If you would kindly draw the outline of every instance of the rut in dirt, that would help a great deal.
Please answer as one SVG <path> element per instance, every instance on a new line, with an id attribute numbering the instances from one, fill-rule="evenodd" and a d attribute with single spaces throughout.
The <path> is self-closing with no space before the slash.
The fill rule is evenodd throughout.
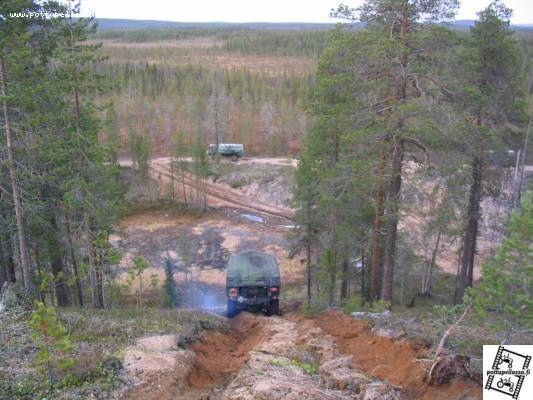
<path id="1" fill-rule="evenodd" d="M 221 383 L 233 373 L 237 371 L 246 363 L 250 351 L 268 337 L 268 332 L 263 321 L 243 313 L 229 321 L 230 332 L 209 331 L 205 333 L 202 339 L 192 344 L 191 348 L 196 355 L 195 365 L 187 378 L 187 382 L 192 388 L 203 389 Z"/>

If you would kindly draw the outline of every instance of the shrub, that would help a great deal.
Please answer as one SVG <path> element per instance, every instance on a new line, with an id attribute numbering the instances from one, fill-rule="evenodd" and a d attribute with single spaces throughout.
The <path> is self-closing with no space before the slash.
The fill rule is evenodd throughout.
<path id="1" fill-rule="evenodd" d="M 380 313 L 390 309 L 390 302 L 382 300 L 381 299 L 376 301 L 371 304 L 363 301 L 359 296 L 354 296 L 346 302 L 345 310 L 347 313 L 358 312 L 371 312 Z"/>
<path id="2" fill-rule="evenodd" d="M 485 320 L 489 312 L 499 317 L 501 321 L 499 325 L 510 331 L 519 327 L 530 329 L 533 325 L 533 297 L 530 292 L 533 284 L 533 270 L 531 240 L 533 228 L 533 192 L 526 192 L 520 208 L 512 212 L 508 222 L 508 233 L 492 257 L 482 263 L 482 273 L 483 277 L 478 286 L 468 292 L 474 298 L 474 311 L 476 316 Z"/>
<path id="3" fill-rule="evenodd" d="M 165 294 L 164 301 L 164 306 L 168 308 L 173 308 L 179 306 L 181 303 L 179 292 L 178 292 L 176 283 L 173 276 L 173 270 L 174 266 L 170 257 L 167 257 L 165 261 L 165 279 L 164 290 Z"/>

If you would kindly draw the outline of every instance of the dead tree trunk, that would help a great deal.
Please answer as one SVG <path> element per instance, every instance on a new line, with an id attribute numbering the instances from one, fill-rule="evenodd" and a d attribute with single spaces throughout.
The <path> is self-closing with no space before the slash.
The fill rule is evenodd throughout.
<path id="1" fill-rule="evenodd" d="M 525 166 L 528 148 L 529 137 L 532 127 L 532 121 L 530 118 L 523 147 L 517 158 L 517 170 L 515 176 L 515 181 L 513 197 L 513 207 L 519 207 L 520 205 L 525 175 Z"/>
<path id="2" fill-rule="evenodd" d="M 440 245 L 441 235 L 440 230 L 437 234 L 435 245 L 433 249 L 431 259 L 424 274 L 423 279 L 421 293 L 423 295 L 429 295 L 431 291 L 432 281 L 432 277 L 438 251 Z"/>
<path id="3" fill-rule="evenodd" d="M 384 261 L 383 282 L 381 296 L 383 300 L 392 302 L 393 282 L 396 248 L 397 228 L 399 220 L 400 200 L 402 177 L 403 149 L 403 141 L 399 140 L 393 146 L 391 169 L 391 179 L 389 188 L 388 199 L 389 205 L 387 214 L 386 235 L 384 254 Z"/>
<path id="4" fill-rule="evenodd" d="M 473 283 L 473 273 L 476 249 L 477 241 L 478 227 L 480 215 L 480 208 L 482 185 L 482 173 L 483 163 L 481 157 L 477 155 L 473 157 L 472 164 L 471 179 L 467 215 L 467 222 L 463 236 L 461 249 L 461 253 L 459 273 L 456 280 L 456 286 L 454 296 L 454 303 L 459 304 L 463 302 L 463 298 L 467 287 L 471 287 Z"/>
<path id="5" fill-rule="evenodd" d="M 0 58 L 0 83 L 1 93 L 3 98 L 2 102 L 6 142 L 6 146 L 8 161 L 8 166 L 11 184 L 15 215 L 21 266 L 23 275 L 24 287 L 30 293 L 34 292 L 33 287 L 31 266 L 29 261 L 29 257 L 26 243 L 24 221 L 23 211 L 19 195 L 19 190 L 17 182 L 13 153 L 10 119 L 8 111 L 7 100 L 6 76 L 5 69 L 4 58 Z"/>
<path id="6" fill-rule="evenodd" d="M 170 156 L 170 160 L 171 178 L 170 186 L 171 196 L 171 200 L 174 201 L 175 197 L 175 189 L 174 185 L 175 181 L 174 170 L 174 161 L 172 152 L 171 152 Z"/>
<path id="7" fill-rule="evenodd" d="M 310 308 L 311 305 L 312 298 L 311 291 L 312 280 L 311 259 L 311 245 L 307 243 L 306 247 L 307 277 L 307 303 Z"/>
<path id="8" fill-rule="evenodd" d="M 3 245 L 1 245 L 0 248 L 0 291 L 3 286 L 4 283 L 8 280 L 7 275 L 6 262 L 5 255 L 3 251 Z"/>
<path id="9" fill-rule="evenodd" d="M 364 246 L 361 250 L 361 289 L 360 287 L 361 292 L 360 296 L 363 301 L 367 296 L 367 285 L 366 281 L 367 279 L 367 275 L 365 259 L 365 249 Z"/>

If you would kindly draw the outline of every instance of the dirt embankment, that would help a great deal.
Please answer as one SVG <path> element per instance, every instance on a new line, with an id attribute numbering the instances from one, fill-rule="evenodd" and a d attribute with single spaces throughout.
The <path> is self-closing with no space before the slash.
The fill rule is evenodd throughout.
<path id="1" fill-rule="evenodd" d="M 450 383 L 438 386 L 429 386 L 423 381 L 427 373 L 419 359 L 426 355 L 427 349 L 413 344 L 406 340 L 394 340 L 374 334 L 367 323 L 338 312 L 331 311 L 308 317 L 294 314 L 286 317 L 266 317 L 243 313 L 231 320 L 229 331 L 206 331 L 186 349 L 176 348 L 176 337 L 145 338 L 126 351 L 126 367 L 138 384 L 128 392 L 128 399 L 202 399 L 225 400 L 262 399 L 282 400 L 319 399 L 395 400 L 402 399 L 417 400 L 480 399 L 481 395 L 479 385 L 463 377 L 454 377 Z M 140 370 L 147 372 L 139 378 L 136 372 Z"/>
<path id="2" fill-rule="evenodd" d="M 440 386 L 429 386 L 424 382 L 427 372 L 422 361 L 428 352 L 428 348 L 417 346 L 406 339 L 397 341 L 374 334 L 366 322 L 354 319 L 342 312 L 326 312 L 314 317 L 313 321 L 326 333 L 334 337 L 339 350 L 343 353 L 353 355 L 352 366 L 360 369 L 369 376 L 388 382 L 396 387 L 402 388 L 403 394 L 402 398 L 426 400 L 441 400 L 475 398 L 481 398 L 481 387 L 471 380 L 458 377 L 453 378 L 451 382 Z"/>
<path id="3" fill-rule="evenodd" d="M 256 346 L 267 339 L 269 331 L 264 320 L 244 313 L 229 322 L 229 331 L 209 330 L 201 333 L 197 340 L 189 344 L 187 338 L 181 338 L 177 335 L 154 336 L 141 339 L 126 349 L 124 360 L 126 373 L 133 386 L 125 393 L 124 398 L 128 400 L 140 399 L 147 400 L 159 400 L 163 399 L 186 400 L 210 398 L 221 393 L 229 382 L 230 376 L 240 370 L 249 359 L 249 352 Z"/>

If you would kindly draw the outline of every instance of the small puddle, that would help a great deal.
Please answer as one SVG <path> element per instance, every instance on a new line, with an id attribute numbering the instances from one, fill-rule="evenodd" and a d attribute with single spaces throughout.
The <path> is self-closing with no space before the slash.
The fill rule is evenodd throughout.
<path id="1" fill-rule="evenodd" d="M 254 222 L 263 223 L 264 221 L 262 217 L 252 214 L 241 213 L 240 215 L 245 218 L 249 220 Z"/>
<path id="2" fill-rule="evenodd" d="M 281 225 L 282 228 L 289 229 L 294 229 L 298 226 L 294 225 Z"/>

